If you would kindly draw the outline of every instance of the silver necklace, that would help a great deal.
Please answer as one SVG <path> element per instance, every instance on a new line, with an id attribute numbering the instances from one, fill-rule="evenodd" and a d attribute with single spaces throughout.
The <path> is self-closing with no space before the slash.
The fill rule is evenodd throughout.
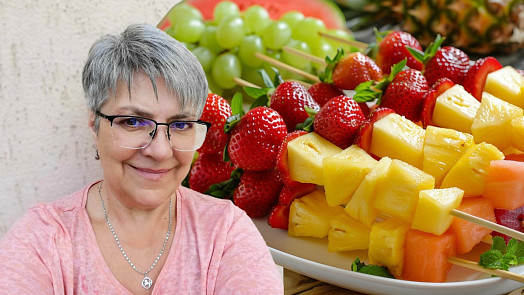
<path id="1" fill-rule="evenodd" d="M 172 223 L 172 200 L 170 197 L 169 208 L 169 224 L 167 232 L 160 252 L 156 258 L 153 263 L 147 271 L 143 272 L 136 268 L 136 267 L 131 261 L 125 252 L 116 234 L 112 225 L 109 220 L 107 215 L 107 211 L 101 194 L 101 190 L 103 181 L 101 181 L 98 188 L 98 193 L 100 198 L 104 216 L 105 220 L 108 225 L 113 236 L 122 254 L 126 260 L 134 270 L 140 274 L 145 275 L 141 283 L 142 287 L 146 289 L 150 289 L 153 284 L 152 278 L 148 277 L 148 273 L 154 268 L 161 257 L 164 251 L 166 245 L 169 239 Z"/>

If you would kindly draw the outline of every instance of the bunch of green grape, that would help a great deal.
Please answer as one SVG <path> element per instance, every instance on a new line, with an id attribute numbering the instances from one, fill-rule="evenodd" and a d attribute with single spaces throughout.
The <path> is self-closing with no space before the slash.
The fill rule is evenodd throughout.
<path id="1" fill-rule="evenodd" d="M 319 19 L 305 16 L 297 11 L 290 11 L 282 15 L 280 19 L 273 20 L 266 9 L 259 5 L 252 5 L 242 12 L 234 2 L 222 1 L 217 4 L 213 11 L 213 20 L 204 20 L 200 11 L 189 4 L 185 3 L 178 4 L 171 9 L 168 15 L 171 25 L 164 30 L 179 41 L 184 43 L 193 53 L 197 57 L 206 73 L 210 90 L 224 97 L 239 91 L 239 87 L 233 78 L 240 78 L 256 85 L 262 86 L 263 82 L 258 70 L 265 69 L 269 74 L 271 66 L 255 56 L 255 52 L 259 52 L 283 62 L 294 67 L 316 75 L 323 70 L 322 66 L 297 55 L 281 50 L 285 45 L 324 59 L 327 56 L 333 57 L 339 47 L 343 47 L 345 52 L 357 50 L 347 45 L 320 37 L 318 32 L 326 32 L 332 35 L 348 39 L 354 39 L 348 31 L 335 29 L 327 29 L 324 23 Z M 288 71 L 280 70 L 283 79 L 292 79 L 303 80 L 304 78 Z"/>

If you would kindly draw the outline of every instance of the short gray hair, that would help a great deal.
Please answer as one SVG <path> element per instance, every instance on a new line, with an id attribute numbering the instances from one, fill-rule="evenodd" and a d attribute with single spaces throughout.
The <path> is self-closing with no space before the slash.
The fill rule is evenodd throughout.
<path id="1" fill-rule="evenodd" d="M 175 95 L 182 110 L 188 107 L 195 111 L 196 116 L 200 117 L 204 107 L 207 96 L 207 80 L 201 65 L 193 54 L 182 44 L 154 26 L 143 24 L 130 25 L 120 36 L 107 35 L 95 42 L 91 48 L 82 75 L 83 87 L 88 108 L 93 112 L 97 111 L 111 94 L 115 94 L 119 82 L 126 83 L 130 93 L 134 73 L 143 73 L 149 76 L 156 95 L 157 88 L 156 79 L 162 78 L 171 94 Z M 95 129 L 98 130 L 98 117 L 95 121 Z"/>

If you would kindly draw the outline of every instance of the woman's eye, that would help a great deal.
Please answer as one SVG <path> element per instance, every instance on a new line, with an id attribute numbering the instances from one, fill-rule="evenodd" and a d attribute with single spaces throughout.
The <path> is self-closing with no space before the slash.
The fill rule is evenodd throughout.
<path id="1" fill-rule="evenodd" d="M 171 122 L 170 128 L 174 130 L 184 130 L 189 129 L 191 128 L 193 123 L 191 122 L 173 122 L 172 124 Z"/>
<path id="2" fill-rule="evenodd" d="M 128 118 L 124 120 L 124 124 L 130 126 L 136 126 L 140 125 L 140 120 L 136 118 Z"/>

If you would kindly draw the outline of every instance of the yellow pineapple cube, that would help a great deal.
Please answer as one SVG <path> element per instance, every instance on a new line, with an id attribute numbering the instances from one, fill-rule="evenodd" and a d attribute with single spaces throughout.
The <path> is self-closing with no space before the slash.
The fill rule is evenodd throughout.
<path id="1" fill-rule="evenodd" d="M 514 118 L 511 122 L 511 143 L 513 147 L 521 151 L 524 151 L 524 117 L 520 117 L 518 118 Z"/>
<path id="2" fill-rule="evenodd" d="M 464 191 L 458 188 L 452 188 L 423 190 L 419 192 L 419 199 L 411 225 L 411 228 L 437 235 L 443 234 L 449 227 L 453 221 L 453 217 L 450 213 L 451 209 L 456 209 L 460 204 L 464 195 Z"/>
<path id="3" fill-rule="evenodd" d="M 371 153 L 380 157 L 386 156 L 395 159 L 400 159 L 418 168 L 422 169 L 423 154 L 423 150 L 425 131 L 423 128 L 403 116 L 393 113 L 386 116 L 374 123 L 373 128 L 370 149 Z"/>
<path id="4" fill-rule="evenodd" d="M 365 176 L 363 180 L 357 188 L 352 197 L 344 209 L 350 216 L 368 226 L 371 226 L 378 214 L 378 210 L 373 205 L 375 195 L 378 188 L 382 186 L 382 182 L 386 181 L 386 177 L 389 166 L 392 161 L 390 157 L 383 157 L 378 162 L 376 166 Z"/>
<path id="5" fill-rule="evenodd" d="M 485 178 L 490 167 L 490 162 L 493 160 L 499 160 L 504 159 L 504 154 L 493 145 L 488 143 L 483 142 L 474 145 L 465 152 L 453 166 L 443 180 L 441 188 L 457 187 L 464 190 L 464 196 L 481 196 L 484 191 Z"/>
<path id="6" fill-rule="evenodd" d="M 321 238 L 327 236 L 328 232 L 330 228 L 332 219 L 336 216 L 341 214 L 345 214 L 344 210 L 341 206 L 332 207 L 327 204 L 323 189 L 318 189 L 304 196 L 293 201 L 290 208 L 288 227 L 288 236 L 305 236 Z"/>
<path id="7" fill-rule="evenodd" d="M 346 205 L 349 201 L 354 192 L 364 178 L 377 163 L 378 161 L 371 157 L 367 152 L 356 145 L 352 145 L 341 152 L 332 156 L 329 156 L 323 159 L 323 172 L 324 186 L 327 202 L 331 206 L 342 205 Z"/>
<path id="8" fill-rule="evenodd" d="M 375 223 L 372 225 L 370 233 L 368 255 L 369 263 L 386 266 L 391 273 L 398 278 L 402 273 L 404 257 L 404 244 L 406 234 L 410 228 L 409 224 L 399 220 L 392 218 L 387 220 Z"/>
<path id="9" fill-rule="evenodd" d="M 480 106 L 480 102 L 468 92 L 461 85 L 456 84 L 437 97 L 432 118 L 433 122 L 436 126 L 453 129 L 459 131 L 467 133 L 471 133 L 471 127 L 477 111 Z"/>
<path id="10" fill-rule="evenodd" d="M 399 160 L 394 159 L 390 165 L 386 175 L 386 179 L 378 189 L 373 204 L 376 209 L 398 219 L 407 223 L 411 222 L 415 211 L 418 200 L 420 190 L 429 189 L 433 189 L 435 184 L 435 178 L 419 169 Z"/>
<path id="11" fill-rule="evenodd" d="M 503 68 L 488 74 L 486 80 L 484 91 L 488 92 L 493 95 L 507 102 L 524 109 L 524 77 L 511 66 L 505 66 Z"/>
<path id="12" fill-rule="evenodd" d="M 485 142 L 493 144 L 501 151 L 511 146 L 511 120 L 515 118 L 523 116 L 523 110 L 520 108 L 514 105 L 504 101 L 486 92 L 483 92 L 481 104 L 471 127 L 475 142 Z"/>
<path id="13" fill-rule="evenodd" d="M 423 164 L 423 171 L 435 177 L 435 186 L 439 187 L 444 177 L 450 169 L 465 151 L 471 147 L 474 143 L 473 137 L 471 134 L 465 133 L 451 129 L 432 126 L 428 126 L 426 129 L 426 133 L 424 145 Z"/>
<path id="14" fill-rule="evenodd" d="M 334 155 L 342 151 L 342 149 L 322 137 L 316 133 L 312 132 L 296 138 L 288 142 L 287 148 L 288 150 L 288 162 L 290 177 L 292 180 L 304 183 L 312 183 L 320 185 L 324 185 L 323 170 L 323 160 L 325 157 Z"/>
<path id="15" fill-rule="evenodd" d="M 331 222 L 331 226 L 328 235 L 328 251 L 333 252 L 341 251 L 364 250 L 368 249 L 369 242 L 370 228 L 362 223 L 354 219 L 347 214 L 343 213 L 335 217 Z"/>

